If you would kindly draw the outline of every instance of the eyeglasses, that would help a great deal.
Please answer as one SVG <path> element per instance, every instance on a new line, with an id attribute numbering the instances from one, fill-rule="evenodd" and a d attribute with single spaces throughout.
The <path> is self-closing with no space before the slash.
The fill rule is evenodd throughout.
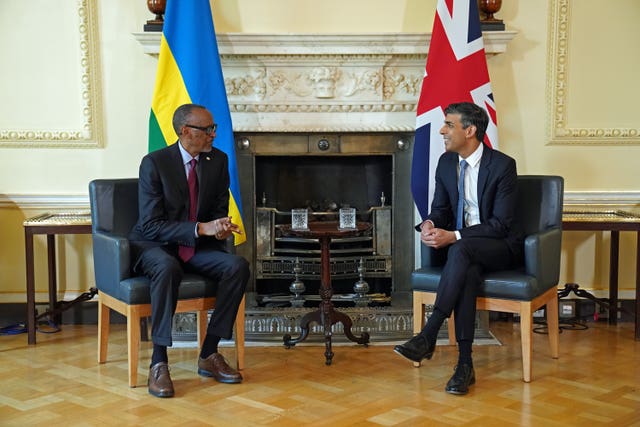
<path id="1" fill-rule="evenodd" d="M 183 126 L 200 130 L 206 133 L 206 134 L 210 134 L 216 131 L 217 127 L 216 123 L 212 124 L 212 125 L 205 127 L 198 126 L 186 124 Z"/>

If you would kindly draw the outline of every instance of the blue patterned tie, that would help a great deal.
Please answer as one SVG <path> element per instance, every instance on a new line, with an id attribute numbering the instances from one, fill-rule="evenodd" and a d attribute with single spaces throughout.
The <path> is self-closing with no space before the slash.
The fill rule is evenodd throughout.
<path id="1" fill-rule="evenodd" d="M 459 230 L 463 228 L 464 224 L 464 204 L 465 198 L 464 183 L 465 171 L 468 164 L 464 159 L 460 163 L 460 171 L 458 183 L 458 201 L 456 219 L 456 229 Z"/>

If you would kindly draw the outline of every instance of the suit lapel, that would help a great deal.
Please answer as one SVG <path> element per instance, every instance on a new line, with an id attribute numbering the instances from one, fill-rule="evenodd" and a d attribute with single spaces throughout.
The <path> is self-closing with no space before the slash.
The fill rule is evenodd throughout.
<path id="1" fill-rule="evenodd" d="M 450 184 L 447 185 L 447 190 L 451 196 L 450 196 L 453 206 L 457 203 L 458 195 L 458 169 L 459 157 L 457 153 L 453 153 L 449 156 L 449 160 L 451 164 L 442 169 L 447 172 L 443 177 L 443 181 Z"/>
<path id="2" fill-rule="evenodd" d="M 225 188 L 221 180 L 226 169 L 223 165 L 225 165 L 223 153 L 218 149 L 214 148 L 209 152 L 200 154 L 199 170 L 202 174 L 201 184 L 199 188 L 199 195 L 203 203 L 199 205 L 199 210 L 202 208 L 206 210 L 203 214 L 210 215 L 210 213 L 219 209 L 218 203 L 220 202 L 219 197 L 221 197 L 221 191 L 228 191 L 228 188 Z"/>
<path id="3" fill-rule="evenodd" d="M 178 146 L 179 142 L 177 142 L 172 145 L 170 152 L 171 156 L 171 168 L 172 180 L 176 185 L 181 194 L 182 198 L 185 202 L 186 212 L 189 212 L 189 200 L 190 200 L 187 180 L 183 160 Z"/>
<path id="4" fill-rule="evenodd" d="M 207 153 L 201 153 L 199 159 L 197 168 L 198 176 L 198 211 L 200 211 L 203 202 L 207 196 L 207 191 L 210 191 L 207 187 L 207 183 L 211 183 L 210 175 L 212 170 L 211 166 L 213 161 L 213 151 Z"/>
<path id="5" fill-rule="evenodd" d="M 485 186 L 491 171 L 490 167 L 492 156 L 492 149 L 485 145 L 483 149 L 483 153 L 479 172 L 478 177 L 478 205 L 481 210 L 482 204 L 482 200 L 484 192 Z"/>

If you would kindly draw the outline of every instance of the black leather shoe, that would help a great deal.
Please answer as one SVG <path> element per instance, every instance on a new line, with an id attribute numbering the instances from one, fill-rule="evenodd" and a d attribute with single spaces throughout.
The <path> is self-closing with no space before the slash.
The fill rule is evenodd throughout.
<path id="1" fill-rule="evenodd" d="M 416 335 L 405 343 L 394 347 L 395 352 L 412 361 L 418 363 L 425 359 L 431 359 L 435 349 L 435 342 L 429 344 L 423 335 Z"/>
<path id="2" fill-rule="evenodd" d="M 445 389 L 447 393 L 458 395 L 463 395 L 467 394 L 469 390 L 469 386 L 475 384 L 475 373 L 473 367 L 467 364 L 460 364 L 455 367 L 454 374 L 448 382 Z"/>

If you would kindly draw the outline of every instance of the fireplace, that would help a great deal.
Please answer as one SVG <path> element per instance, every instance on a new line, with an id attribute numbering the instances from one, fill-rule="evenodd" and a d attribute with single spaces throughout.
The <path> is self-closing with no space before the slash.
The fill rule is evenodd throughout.
<path id="1" fill-rule="evenodd" d="M 412 135 L 388 133 L 355 133 L 333 134 L 301 133 L 245 133 L 236 135 L 238 146 L 238 168 L 243 171 L 241 178 L 245 226 L 248 230 L 247 243 L 238 248 L 238 252 L 251 261 L 253 272 L 247 294 L 261 307 L 290 307 L 292 294 L 288 288 L 296 278 L 304 283 L 306 306 L 315 305 L 320 276 L 320 249 L 317 240 L 286 237 L 279 232 L 280 225 L 291 223 L 291 208 L 308 208 L 310 220 L 337 220 L 338 208 L 347 206 L 355 208 L 358 220 L 372 223 L 371 229 L 362 236 L 334 240 L 331 249 L 331 273 L 336 303 L 348 306 L 354 296 L 353 286 L 361 278 L 369 284 L 372 306 L 391 305 L 394 298 L 406 300 L 409 292 L 408 279 L 413 267 L 413 207 L 409 190 L 410 144 Z M 294 269 L 299 268 L 297 276 Z"/>
<path id="2" fill-rule="evenodd" d="M 356 207 L 360 219 L 374 224 L 372 233 L 359 242 L 341 242 L 333 248 L 332 259 L 345 258 L 333 264 L 332 280 L 340 294 L 347 295 L 359 277 L 357 271 L 362 258 L 364 280 L 370 284 L 370 293 L 383 295 L 381 306 L 349 307 L 343 309 L 354 321 L 353 333 L 370 332 L 373 341 L 409 337 L 412 329 L 411 292 L 408 281 L 416 259 L 413 203 L 410 195 L 409 173 L 417 104 L 430 38 L 429 34 L 217 34 L 217 39 L 237 145 L 236 149 L 242 196 L 243 215 L 248 241 L 236 250 L 252 263 L 252 276 L 247 295 L 246 336 L 248 340 L 281 340 L 284 333 L 294 334 L 299 319 L 310 308 L 288 306 L 289 286 L 296 279 L 292 271 L 298 258 L 299 279 L 304 282 L 310 305 L 315 293 L 317 248 L 314 242 L 288 242 L 277 234 L 277 225 L 290 221 L 288 215 L 292 207 L 309 207 L 315 219 L 328 219 L 340 205 Z M 516 33 L 508 30 L 484 33 L 485 52 L 489 55 L 502 53 Z M 160 32 L 135 34 L 147 54 L 158 54 Z M 261 295 L 283 296 L 285 300 L 268 305 L 259 302 Z M 194 319 L 179 318 L 177 322 L 187 322 L 178 329 L 194 330 Z"/>

